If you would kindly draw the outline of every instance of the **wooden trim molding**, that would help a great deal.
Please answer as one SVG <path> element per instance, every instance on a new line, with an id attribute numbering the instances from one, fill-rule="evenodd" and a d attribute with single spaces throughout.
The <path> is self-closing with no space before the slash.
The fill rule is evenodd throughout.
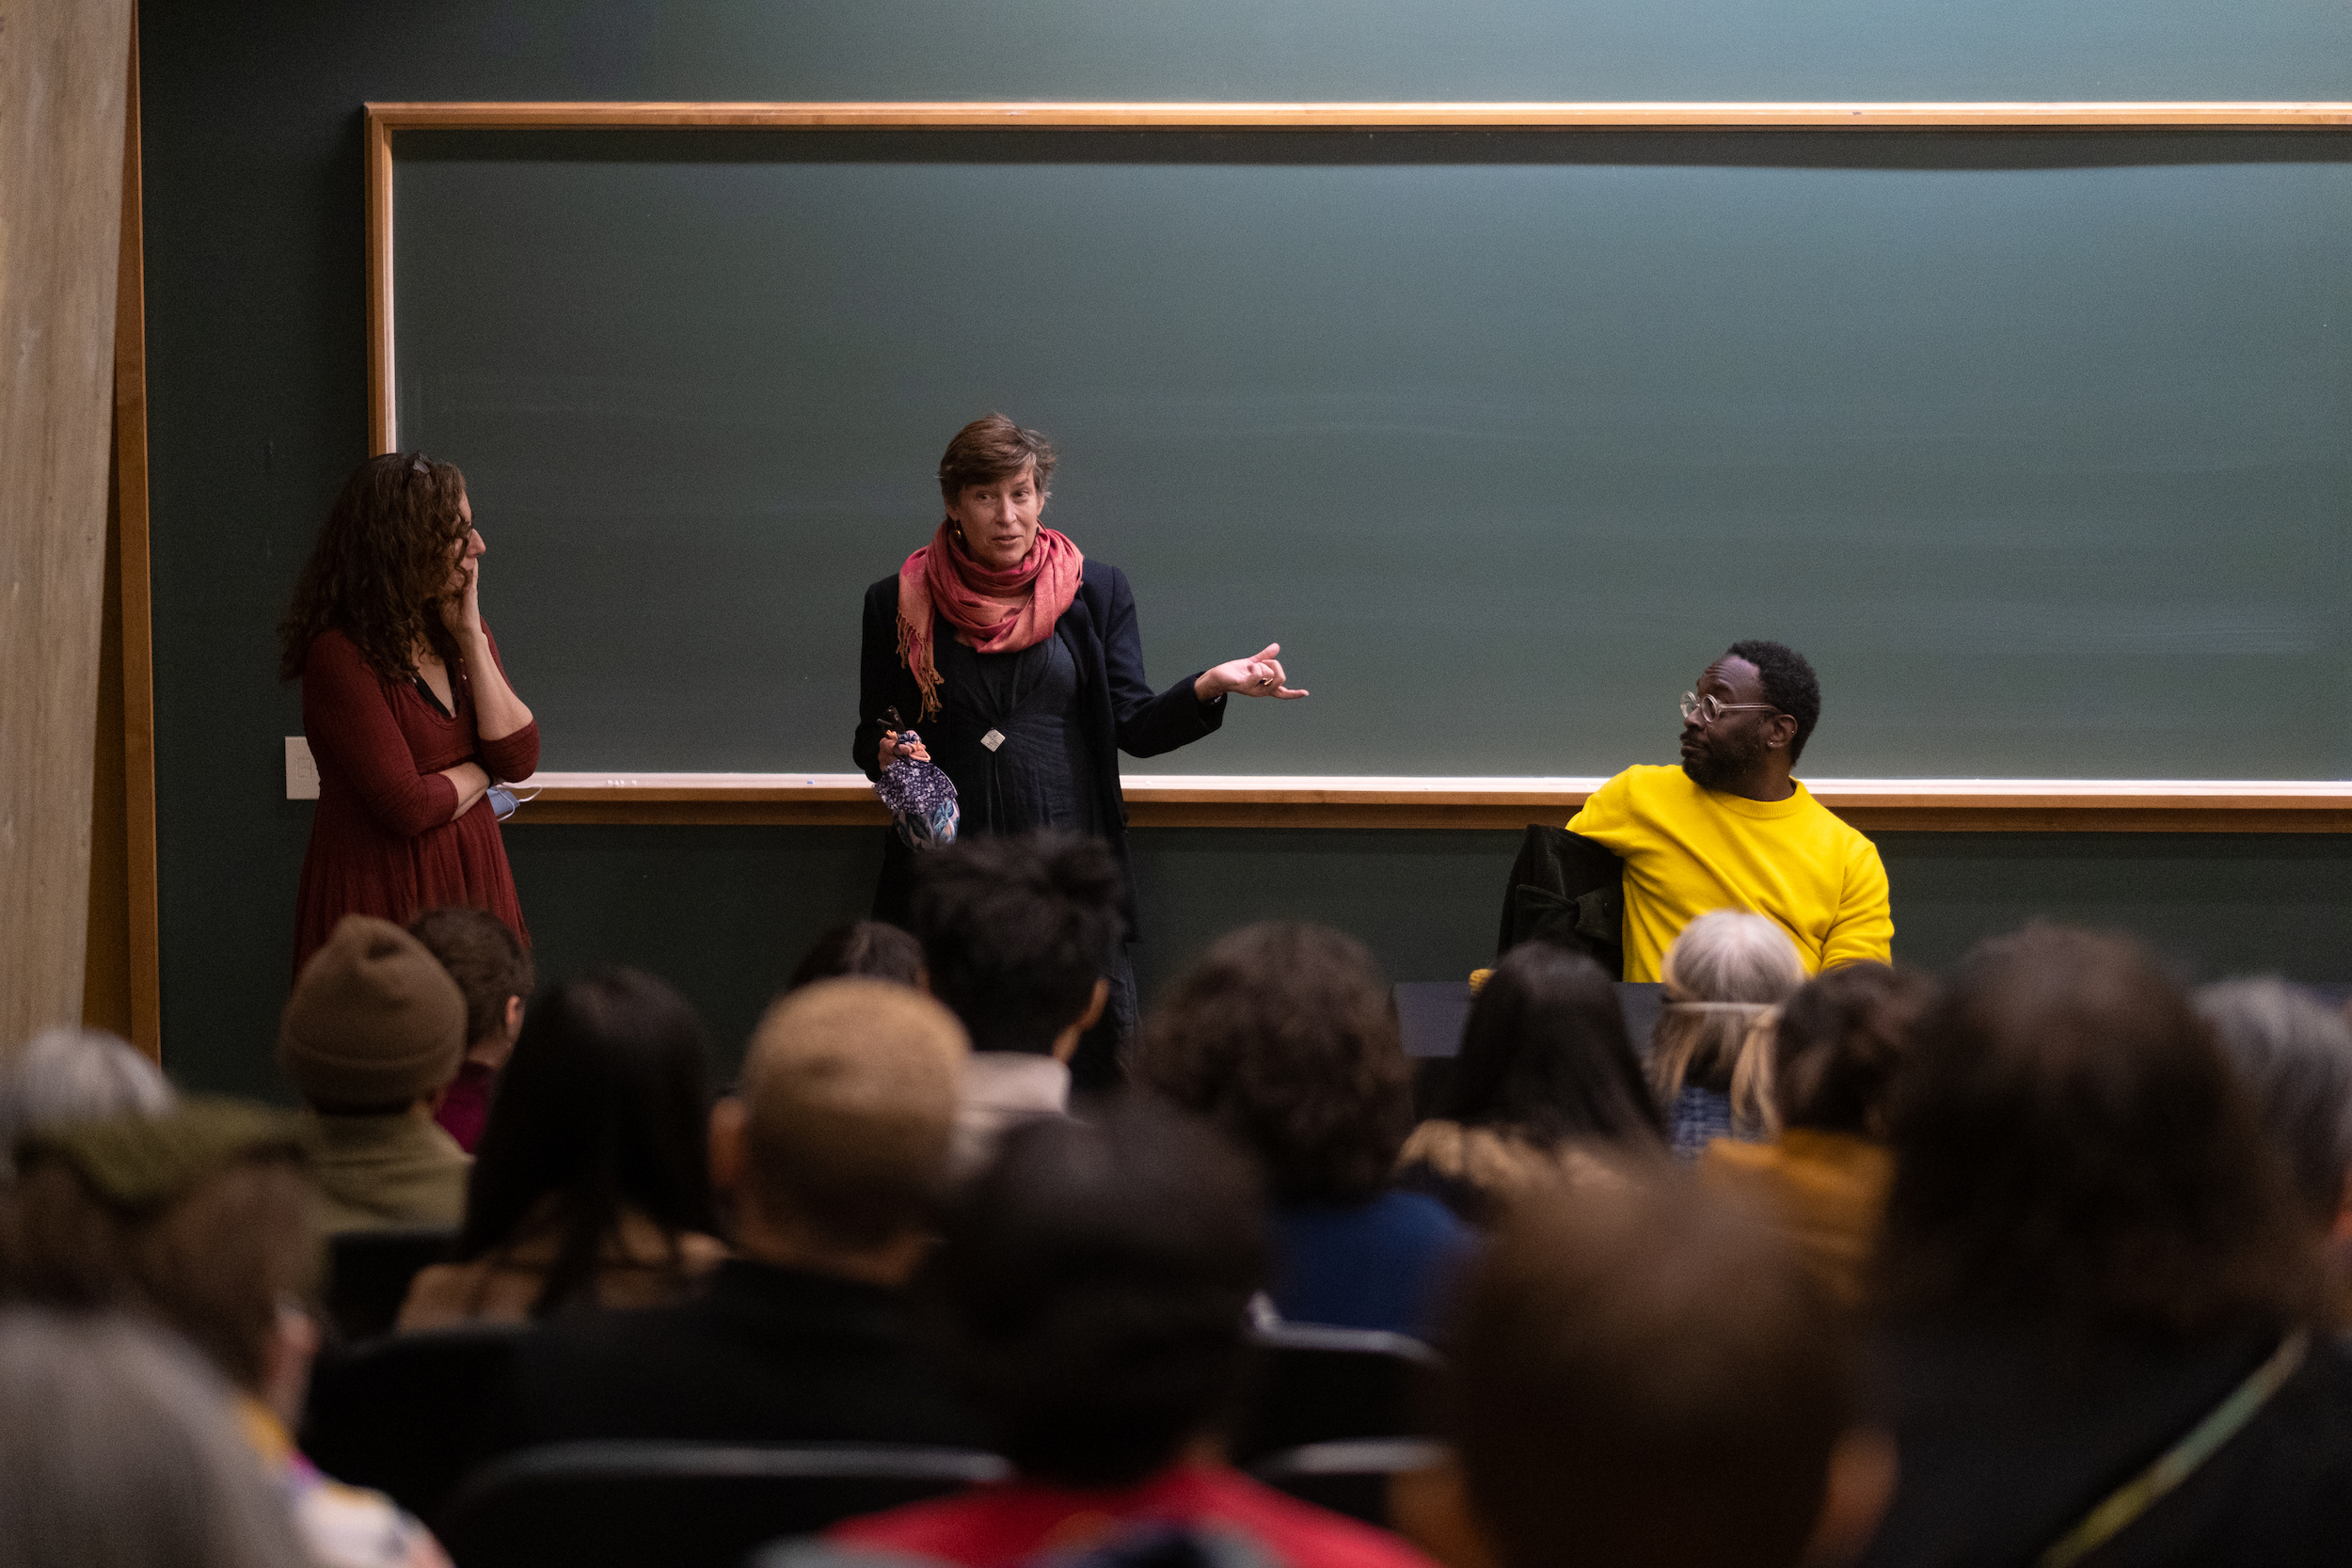
<path id="1" fill-rule="evenodd" d="M 1865 832 L 2352 832 L 2352 782 L 1850 780 L 1820 779 L 1806 785 L 1822 803 Z M 1597 778 L 1448 778 L 1128 775 L 1123 781 L 1131 825 L 1137 828 L 1518 829 L 1533 821 L 1565 822 L 1602 781 Z M 517 788 L 539 793 L 513 818 L 513 826 L 598 824 L 677 825 L 878 826 L 889 820 L 865 777 L 855 774 L 619 774 L 544 771 Z"/>
<path id="2" fill-rule="evenodd" d="M 393 322 L 392 202 L 393 187 L 389 132 L 393 123 L 370 104 L 363 133 L 366 242 L 370 454 L 397 451 Z"/>
<path id="3" fill-rule="evenodd" d="M 130 26 L 122 207 L 114 360 L 127 862 L 130 1040 L 152 1059 L 161 1060 L 160 953 L 148 430 L 144 317 L 143 198 L 138 25 L 135 8 Z"/>
<path id="4" fill-rule="evenodd" d="M 1329 130 L 1793 129 L 2328 128 L 2352 125 L 2352 103 L 2342 102 L 2157 102 L 1442 103 L 972 102 L 755 103 L 559 102 L 371 103 L 366 107 L 372 133 L 382 130 L 691 128 L 1003 129 L 1087 129 L 1090 128 Z"/>

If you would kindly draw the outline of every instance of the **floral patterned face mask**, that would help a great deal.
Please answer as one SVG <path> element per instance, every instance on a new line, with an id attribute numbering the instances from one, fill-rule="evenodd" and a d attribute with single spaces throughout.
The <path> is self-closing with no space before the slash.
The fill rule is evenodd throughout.
<path id="1" fill-rule="evenodd" d="M 883 769 L 875 786 L 878 797 L 894 816 L 897 832 L 910 848 L 920 851 L 945 847 L 956 841 L 960 817 L 959 797 L 952 780 L 933 763 L 904 757 Z M 913 730 L 895 732 L 910 744 L 920 738 Z M 889 716 L 894 725 L 901 722 L 894 707 Z"/>

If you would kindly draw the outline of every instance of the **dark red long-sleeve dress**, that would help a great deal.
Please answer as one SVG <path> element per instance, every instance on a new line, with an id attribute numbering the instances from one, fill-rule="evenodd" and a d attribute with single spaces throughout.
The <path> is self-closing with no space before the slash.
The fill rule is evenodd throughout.
<path id="1" fill-rule="evenodd" d="M 319 772 L 320 793 L 299 886 L 294 949 L 294 973 L 327 940 L 343 914 L 373 914 L 404 926 L 425 910 L 449 906 L 481 907 L 505 922 L 527 944 L 530 941 L 494 813 L 485 799 L 453 822 L 457 788 L 438 773 L 469 760 L 481 765 L 493 782 L 523 780 L 536 769 L 539 743 L 536 722 L 496 741 L 479 740 L 469 684 L 460 665 L 451 664 L 454 714 L 445 714 L 410 681 L 396 680 L 374 672 L 344 634 L 328 630 L 311 644 L 303 676 L 303 726 Z"/>

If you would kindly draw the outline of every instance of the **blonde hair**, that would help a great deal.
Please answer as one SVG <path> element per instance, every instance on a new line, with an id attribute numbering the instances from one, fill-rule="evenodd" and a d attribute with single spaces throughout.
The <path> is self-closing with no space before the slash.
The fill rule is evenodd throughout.
<path id="1" fill-rule="evenodd" d="M 803 1221 L 837 1245 L 876 1245 L 925 1222 L 945 1183 L 969 1042 L 954 1013 L 933 999 L 898 983 L 866 976 L 820 980 L 788 993 L 771 1006 L 754 1033 L 741 1081 L 750 1180 L 765 1209 Z"/>
<path id="2" fill-rule="evenodd" d="M 1804 983 L 1807 974 L 1793 942 L 1778 925 L 1763 916 L 1731 908 L 1705 912 L 1686 927 L 1665 954 L 1661 969 L 1666 1002 L 1653 1037 L 1648 1068 L 1651 1085 L 1661 1108 L 1669 1107 L 1688 1081 L 1729 1088 L 1735 1121 L 1770 1131 L 1773 1122 L 1772 1043 L 1780 1004 Z"/>

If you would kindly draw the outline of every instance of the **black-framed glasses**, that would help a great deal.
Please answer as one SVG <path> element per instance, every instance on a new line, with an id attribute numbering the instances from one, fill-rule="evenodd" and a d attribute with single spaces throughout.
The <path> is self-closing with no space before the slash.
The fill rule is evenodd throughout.
<path id="1" fill-rule="evenodd" d="M 1694 722 L 1703 726 L 1709 725 L 1725 713 L 1742 711 L 1760 711 L 1776 713 L 1782 711 L 1768 704 L 1724 704 L 1712 695 L 1702 697 L 1693 692 L 1685 692 L 1679 700 L 1679 712 L 1685 722 Z"/>

